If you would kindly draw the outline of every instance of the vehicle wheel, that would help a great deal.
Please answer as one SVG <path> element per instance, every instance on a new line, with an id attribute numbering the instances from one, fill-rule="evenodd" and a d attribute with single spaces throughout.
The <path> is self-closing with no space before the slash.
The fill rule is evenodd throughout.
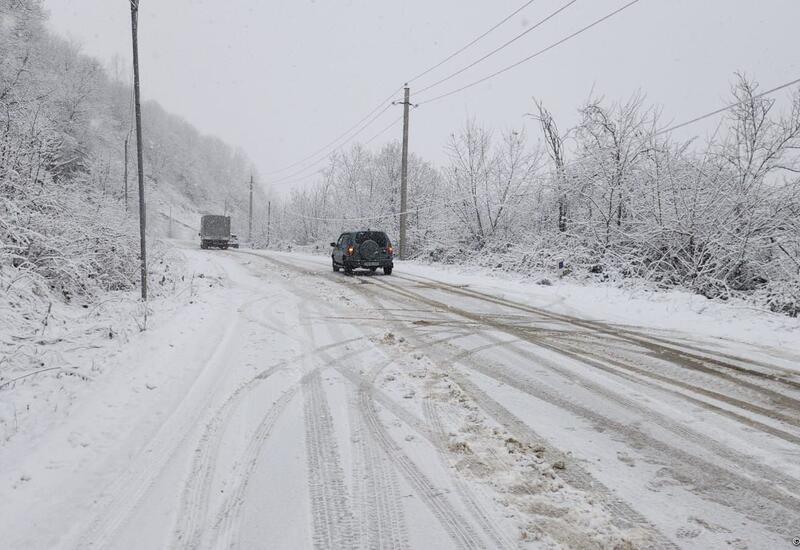
<path id="1" fill-rule="evenodd" d="M 332 268 L 334 272 L 338 272 L 340 271 L 340 267 L 335 263 L 335 260 L 332 260 Z"/>
<path id="2" fill-rule="evenodd" d="M 347 265 L 348 264 L 344 264 L 344 272 L 349 275 L 352 275 L 353 273 L 353 269 L 352 267 Z"/>
<path id="3" fill-rule="evenodd" d="M 374 273 L 375 271 L 376 273 L 377 268 L 378 267 L 370 267 L 369 270 Z"/>
<path id="4" fill-rule="evenodd" d="M 207 250 L 207 245 L 203 243 L 201 243 L 201 249 L 205 250 L 206 248 Z"/>
<path id="5" fill-rule="evenodd" d="M 394 267 L 386 266 L 388 267 L 384 267 L 383 270 L 385 275 L 391 275 L 393 268 Z"/>

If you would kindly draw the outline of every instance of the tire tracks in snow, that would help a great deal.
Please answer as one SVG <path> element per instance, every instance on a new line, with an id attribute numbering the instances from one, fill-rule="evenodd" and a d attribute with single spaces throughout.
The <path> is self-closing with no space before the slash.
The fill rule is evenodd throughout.
<path id="1" fill-rule="evenodd" d="M 355 535 L 355 521 L 351 508 L 346 486 L 330 409 L 321 384 L 319 371 L 315 371 L 303 382 L 304 404 L 305 432 L 309 481 L 314 529 L 313 542 L 316 549 L 344 549 L 357 547 L 357 539 Z"/>
<path id="2" fill-rule="evenodd" d="M 386 478 L 387 471 L 381 459 L 388 460 L 403 476 L 424 504 L 428 507 L 459 549 L 486 548 L 442 492 L 433 485 L 422 472 L 399 448 L 385 429 L 374 408 L 376 397 L 403 422 L 423 432 L 422 436 L 431 440 L 430 433 L 420 420 L 400 406 L 374 387 L 374 379 L 393 359 L 388 359 L 379 363 L 366 378 L 343 366 L 346 358 L 335 359 L 323 352 L 329 364 L 356 388 L 356 413 L 367 433 L 362 440 L 367 461 L 364 467 L 377 466 L 381 468 L 370 478 L 375 488 L 368 493 L 377 505 L 373 522 L 368 532 L 367 541 L 361 540 L 362 546 L 366 543 L 368 548 L 407 548 L 407 539 L 403 509 L 397 493 L 396 482 Z M 387 499 L 387 490 L 395 495 L 393 499 Z M 338 333 L 338 328 L 326 327 Z M 315 299 L 306 293 L 309 299 Z"/>
<path id="3" fill-rule="evenodd" d="M 378 447 L 366 439 L 371 436 L 366 432 L 361 413 L 355 409 L 356 404 L 351 401 L 351 422 L 354 427 L 354 435 L 356 450 L 354 463 L 355 505 L 361 519 L 359 523 L 359 536 L 361 548 L 384 550 L 405 550 L 409 548 L 408 532 L 396 472 L 391 463 Z"/>
<path id="4" fill-rule="evenodd" d="M 518 341 L 505 341 L 489 334 L 482 334 L 483 338 L 492 341 L 489 344 L 468 350 L 454 353 L 449 360 L 456 363 L 468 360 L 477 353 L 496 347 L 500 347 L 517 355 L 526 360 L 534 359 L 537 364 L 545 367 L 568 382 L 577 383 L 584 389 L 641 416 L 641 417 L 710 453 L 748 471 L 759 479 L 770 480 L 786 490 L 788 494 L 800 494 L 800 481 L 774 468 L 753 460 L 750 456 L 725 446 L 710 438 L 706 435 L 691 429 L 661 413 L 648 408 L 633 400 L 560 366 L 557 362 L 544 358 L 528 349 L 519 348 Z M 633 383 L 651 385 L 634 377 L 625 377 Z M 669 390 L 653 385 L 653 389 L 673 393 Z M 492 369 L 483 374 L 496 379 L 490 374 L 496 369 Z M 674 392 L 679 397 L 685 398 L 684 394 Z M 502 371 L 504 367 L 496 366 L 497 370 Z"/>
<path id="5" fill-rule="evenodd" d="M 796 481 L 767 466 L 755 462 L 750 458 L 715 442 L 672 421 L 667 422 L 652 410 L 645 415 L 663 427 L 736 464 L 736 458 L 744 458 L 743 466 L 748 470 L 767 475 L 766 479 L 778 480 L 778 486 L 742 475 L 664 443 L 634 427 L 625 426 L 551 391 L 543 395 L 540 388 L 528 383 L 520 384 L 519 375 L 504 373 L 498 376 L 498 369 L 483 369 L 483 374 L 568 411 L 597 425 L 606 427 L 610 421 L 614 432 L 631 445 L 646 448 L 653 459 L 663 461 L 668 456 L 667 466 L 679 470 L 666 473 L 676 478 L 682 486 L 701 497 L 744 514 L 759 523 L 784 532 L 795 519 L 792 515 L 800 506 L 796 497 L 781 491 L 780 483 L 796 485 Z M 377 286 L 390 288 L 391 292 L 376 292 L 379 296 L 401 297 L 480 323 L 485 323 L 487 328 L 509 333 L 531 343 L 596 367 L 602 367 L 615 376 L 625 375 L 599 362 L 532 338 L 530 333 L 510 326 L 486 321 L 486 316 L 463 310 L 409 291 L 403 287 L 381 280 L 371 282 Z M 655 352 L 666 351 L 670 359 L 687 368 L 693 368 L 700 362 L 707 361 L 719 368 L 765 380 L 776 380 L 791 389 L 793 382 L 777 375 L 743 367 L 724 361 L 674 349 L 667 345 L 644 341 Z M 781 435 L 780 430 L 744 418 L 737 414 L 678 392 L 680 397 L 755 427 L 773 435 Z M 540 311 L 503 300 L 480 295 L 476 296 L 461 289 L 442 288 L 446 291 L 540 314 Z M 580 384 L 591 391 L 603 390 L 605 397 L 627 408 L 637 405 L 640 413 L 645 409 L 635 403 L 599 386 L 589 387 L 584 379 Z M 570 319 L 544 312 L 548 318 L 564 322 L 597 332 L 597 323 Z M 624 340 L 641 345 L 644 336 L 625 333 Z M 602 332 L 614 336 L 619 336 L 617 329 L 606 327 Z M 356 290 L 366 290 L 370 285 L 349 285 Z M 641 384 L 649 382 L 628 376 L 622 377 Z M 781 371 L 777 366 L 757 364 L 762 367 Z M 562 369 L 561 374 L 575 379 L 575 372 L 566 373 Z M 476 361 L 471 361 L 469 367 L 476 368 Z"/>
<path id="6" fill-rule="evenodd" d="M 360 416 L 367 432 L 366 445 L 372 455 L 384 454 L 403 476 L 421 500 L 433 514 L 459 549 L 470 549 L 487 548 L 482 539 L 472 528 L 471 524 L 458 512 L 448 499 L 401 449 L 392 438 L 381 421 L 375 407 L 377 399 L 399 419 L 408 425 L 435 446 L 436 441 L 428 427 L 419 419 L 375 388 L 374 383 L 375 378 L 385 367 L 394 361 L 390 358 L 378 364 L 367 376 L 362 376 L 343 366 L 343 359 L 335 360 L 328 355 L 329 364 L 335 368 L 356 387 L 356 396 L 357 412 Z M 392 513 L 402 513 L 402 506 L 396 504 L 385 508 L 389 513 L 383 522 L 379 520 L 378 526 L 383 526 L 388 533 L 380 537 L 380 546 L 369 545 L 369 547 L 392 548 L 386 544 L 402 535 L 395 527 L 397 521 L 391 518 Z M 275 260 L 279 266 L 302 270 Z M 372 297 L 364 296 L 367 300 L 377 305 Z M 440 341 L 450 340 L 455 336 L 449 335 Z M 316 298 L 306 293 L 310 300 Z"/>
<path id="7" fill-rule="evenodd" d="M 776 489 L 770 484 L 735 473 L 704 459 L 665 443 L 634 426 L 615 421 L 549 389 L 516 372 L 512 374 L 497 366 L 462 358 L 458 361 L 467 362 L 469 368 L 531 396 L 558 407 L 618 435 L 641 452 L 648 448 L 651 458 L 659 463 L 664 463 L 665 457 L 669 459 L 666 468 L 677 481 L 688 490 L 706 499 L 738 511 L 748 517 L 782 534 L 789 534 L 791 526 L 800 522 L 797 512 L 800 508 L 800 499 Z M 469 384 L 462 376 L 461 382 Z"/>
<path id="8" fill-rule="evenodd" d="M 707 370 L 711 367 L 755 378 L 776 383 L 795 390 L 800 389 L 800 381 L 796 372 L 779 366 L 705 349 L 698 346 L 679 344 L 658 336 L 644 334 L 628 328 L 552 312 L 541 308 L 520 303 L 459 286 L 420 276 L 396 275 L 397 279 L 406 280 L 446 292 L 517 310 L 534 314 L 542 318 L 587 330 L 592 334 L 600 334 L 643 347 L 657 356 L 668 357 L 670 361 L 685 368 Z M 752 366 L 757 366 L 768 371 L 755 370 Z"/>
<path id="9" fill-rule="evenodd" d="M 596 360 L 587 353 L 577 352 L 545 335 L 541 336 L 527 328 L 494 320 L 491 315 L 472 312 L 462 308 L 457 308 L 386 281 L 380 281 L 377 285 L 390 287 L 395 293 L 417 302 L 421 302 L 470 320 L 480 322 L 489 327 L 515 336 L 538 346 L 587 364 L 616 376 L 622 376 L 624 371 L 637 375 L 643 379 L 647 378 L 691 391 L 744 410 L 800 427 L 800 418 L 792 408 L 793 415 L 788 415 L 781 411 L 766 408 L 696 385 L 644 369 L 637 365 L 612 360 L 610 364 Z M 746 424 L 796 444 L 798 437 L 753 419 L 746 419 Z M 714 412 L 742 421 L 746 417 L 683 393 L 682 397 Z M 794 403 L 800 405 L 800 401 L 758 386 L 740 381 L 751 389 L 757 389 L 764 392 L 767 397 L 787 407 Z M 437 288 L 460 295 L 465 295 L 464 289 L 450 289 L 446 286 Z M 486 301 L 503 304 L 501 300 L 490 300 L 486 297 Z M 733 381 L 738 381 L 725 374 L 723 378 Z M 669 356 L 666 359 L 673 363 L 674 356 Z M 705 372 L 714 372 L 706 368 Z M 471 293 L 465 294 L 474 298 Z M 695 363 L 694 368 L 699 368 Z"/>
<path id="10" fill-rule="evenodd" d="M 460 549 L 474 549 L 485 548 L 483 542 L 474 531 L 468 522 L 449 504 L 444 496 L 426 476 L 402 450 L 390 436 L 380 420 L 374 402 L 369 396 L 369 392 L 359 390 L 358 395 L 359 408 L 364 417 L 367 428 L 380 446 L 398 468 L 420 498 L 437 518 Z"/>
<path id="11" fill-rule="evenodd" d="M 619 497 L 614 492 L 572 461 L 566 454 L 555 448 L 526 424 L 464 377 L 459 375 L 452 366 L 454 353 L 450 353 L 432 358 L 437 366 L 449 375 L 476 404 L 499 424 L 507 428 L 516 439 L 535 447 L 545 448 L 544 458 L 551 464 L 561 461 L 569 465 L 568 469 L 559 471 L 557 475 L 573 488 L 598 499 L 610 514 L 612 525 L 624 531 L 637 534 L 637 538 L 645 537 L 648 541 L 647 547 L 659 550 L 674 550 L 678 548 L 648 520 Z M 397 322 L 392 314 L 387 314 L 387 320 L 396 324 L 396 329 L 411 339 L 415 336 L 414 332 L 402 322 Z M 444 346 L 449 346 L 447 342 L 428 343 L 423 346 L 431 351 Z M 467 357 L 481 350 L 457 351 L 463 357 Z M 555 531 L 547 534 L 558 541 L 561 534 Z"/>
<path id="12" fill-rule="evenodd" d="M 484 543 L 460 514 L 453 509 L 444 496 L 414 464 L 392 439 L 381 422 L 375 406 L 377 399 L 400 419 L 425 438 L 436 448 L 441 443 L 428 426 L 388 398 L 374 386 L 374 377 L 381 371 L 381 367 L 373 370 L 370 377 L 362 377 L 346 369 L 339 369 L 343 375 L 357 385 L 359 409 L 372 436 L 414 489 L 419 497 L 435 515 L 459 548 L 485 548 Z M 651 548 L 674 550 L 676 548 L 643 517 L 607 489 L 606 503 L 614 518 L 614 523 L 617 527 L 644 530 L 652 541 Z M 379 294 L 367 284 L 352 284 L 335 280 L 340 284 L 358 292 L 378 309 L 382 309 L 376 298 L 397 297 L 387 293 Z M 317 272 L 262 256 L 266 260 L 279 266 L 311 276 L 318 276 Z M 458 334 L 438 341 L 415 345 L 419 349 L 444 345 L 448 341 L 462 337 L 466 334 Z M 598 482 L 586 474 L 593 481 L 578 488 L 597 496 Z M 412 334 L 407 325 L 393 317 L 387 321 L 393 322 L 408 335 Z M 458 475 L 450 472 L 451 477 Z"/>
<path id="13" fill-rule="evenodd" d="M 367 544 L 369 548 L 406 548 L 408 544 L 402 503 L 397 498 L 387 501 L 387 492 L 397 494 L 396 483 L 385 476 L 394 472 L 382 463 L 387 460 L 406 477 L 409 473 L 418 483 L 410 482 L 411 488 L 419 489 L 421 479 L 425 493 L 419 495 L 460 548 L 485 548 L 482 544 L 462 544 L 475 538 L 468 523 L 464 521 L 440 491 L 434 487 L 407 457 L 400 458 L 400 466 L 395 452 L 388 452 L 379 442 L 387 443 L 392 440 L 387 434 L 381 439 L 375 437 L 375 421 L 382 427 L 379 419 L 365 414 L 361 404 L 363 399 L 373 403 L 373 387 L 363 387 L 363 378 L 341 365 L 359 352 L 349 352 L 347 357 L 334 358 L 323 350 L 318 354 L 326 359 L 327 365 L 337 370 L 358 389 L 357 409 L 367 433 L 363 440 L 366 458 L 365 470 L 377 465 L 377 475 L 369 477 L 369 484 L 375 488 L 370 491 L 370 499 L 378 504 L 374 517 L 375 521 L 367 532 L 367 541 L 361 540 L 361 547 Z M 356 530 L 348 528 L 352 518 L 342 512 L 346 495 L 337 479 L 343 479 L 341 468 L 335 465 L 338 461 L 338 455 L 331 444 L 332 432 L 326 428 L 330 414 L 326 404 L 319 410 L 324 398 L 324 392 L 313 387 L 319 384 L 309 377 L 308 386 L 303 392 L 308 396 L 305 416 L 309 460 L 310 490 L 312 494 L 312 515 L 314 522 L 314 543 L 317 548 L 350 548 L 357 541 L 351 538 L 351 532 L 357 534 Z M 423 432 L 423 436 L 431 440 L 430 432 L 422 426 L 422 422 L 381 393 L 378 398 L 404 421 Z M 252 254 L 272 264 L 307 275 L 306 270 L 257 254 Z M 303 288 L 293 286 L 291 291 L 306 298 L 305 303 L 319 303 L 318 297 Z M 330 515 L 345 518 L 344 536 L 333 528 L 338 525 L 331 521 Z M 314 339 L 313 326 L 305 325 L 309 338 Z M 330 456 L 320 458 L 320 449 L 328 449 Z M 318 483 L 315 476 L 334 481 L 331 483 Z M 333 488 L 333 496 L 320 489 Z M 322 307 L 333 309 L 333 305 L 321 303 Z M 426 494 L 436 494 L 436 499 L 426 498 Z M 331 546 L 331 541 L 337 541 L 339 545 Z"/>
<path id="14" fill-rule="evenodd" d="M 788 535 L 792 526 L 800 522 L 800 499 L 794 494 L 777 489 L 772 483 L 736 473 L 663 442 L 635 427 L 620 423 L 598 413 L 533 381 L 516 371 L 512 373 L 501 365 L 488 365 L 486 361 L 475 360 L 470 352 L 464 352 L 456 358 L 469 368 L 543 401 L 551 404 L 614 432 L 631 444 L 649 449 L 653 459 L 659 461 L 670 458 L 667 470 L 682 486 L 704 498 L 733 509 L 781 534 Z M 730 459 L 744 458 L 748 467 L 790 486 L 796 486 L 796 481 L 766 466 L 759 465 L 741 455 L 709 441 L 699 433 L 691 439 Z M 476 315 L 412 293 L 395 292 L 394 296 L 404 295 L 416 302 L 422 302 L 453 314 L 472 318 Z M 584 379 L 582 385 L 628 408 L 634 406 L 633 402 Z M 685 438 L 690 431 L 672 422 L 664 422 L 663 415 L 660 421 Z M 568 372 L 549 361 L 545 366 L 573 379 L 578 378 L 574 372 Z M 492 325 L 492 327 L 514 335 L 519 333 Z M 646 414 L 651 418 L 656 419 L 658 414 L 652 411 Z M 517 351 L 530 359 L 530 352 Z M 539 341 L 532 341 L 533 345 L 540 345 Z M 645 412 L 639 405 L 639 412 Z"/>
<path id="15" fill-rule="evenodd" d="M 212 528 L 212 534 L 209 547 L 216 547 L 219 539 L 223 539 L 223 548 L 234 548 L 238 546 L 239 527 L 241 519 L 241 513 L 244 502 L 244 496 L 253 472 L 257 465 L 260 452 L 281 415 L 297 392 L 299 388 L 295 385 L 284 392 L 262 418 L 238 463 L 238 467 L 234 469 L 234 477 L 237 481 L 232 492 L 228 497 L 218 513 Z"/>
<path id="16" fill-rule="evenodd" d="M 341 365 L 345 358 L 335 359 L 323 353 L 329 361 L 329 365 L 334 367 L 357 388 L 356 404 L 367 433 L 366 441 L 373 454 L 382 453 L 403 476 L 423 503 L 428 507 L 459 549 L 469 549 L 487 548 L 481 538 L 475 533 L 470 524 L 453 506 L 446 497 L 402 450 L 391 437 L 379 417 L 375 405 L 376 397 L 401 420 L 408 424 L 434 445 L 436 441 L 422 421 L 395 403 L 381 392 L 376 391 L 373 384 L 375 376 L 387 365 L 391 363 L 390 359 L 377 368 L 372 370 L 371 376 L 366 378 Z M 270 257 L 253 254 L 271 263 L 307 275 L 316 276 L 317 274 L 296 266 L 285 263 Z M 385 544 L 401 535 L 392 529 L 389 536 L 382 537 L 381 547 L 392 547 Z M 317 297 L 306 291 L 297 290 L 310 300 L 316 301 Z M 388 518 L 380 524 L 392 526 L 398 522 Z M 395 506 L 395 510 L 402 511 L 402 506 Z M 450 335 L 446 339 L 454 338 Z M 332 538 L 326 534 L 327 539 Z"/>
<path id="17" fill-rule="evenodd" d="M 519 441 L 534 447 L 544 449 L 543 457 L 550 465 L 561 461 L 567 467 L 559 471 L 558 475 L 566 484 L 575 489 L 597 497 L 611 516 L 611 524 L 624 531 L 638 532 L 647 539 L 647 548 L 659 550 L 674 550 L 678 547 L 666 537 L 646 518 L 621 498 L 612 490 L 575 462 L 572 458 L 545 439 L 496 400 L 487 394 L 468 379 L 453 369 L 449 369 L 449 375 L 467 395 L 475 401 L 477 405 L 499 424 L 504 427 Z"/>
<path id="18" fill-rule="evenodd" d="M 751 418 L 747 418 L 736 412 L 673 390 L 656 385 L 652 382 L 642 378 L 633 378 L 616 366 L 638 375 L 640 369 L 634 365 L 616 364 L 612 366 L 583 354 L 571 352 L 567 347 L 555 344 L 545 338 L 536 338 L 528 332 L 517 327 L 488 319 L 483 315 L 450 306 L 399 287 L 392 287 L 397 295 L 402 295 L 413 301 L 420 302 L 471 320 L 483 319 L 487 327 L 515 336 L 532 344 L 589 365 L 610 374 L 664 391 L 672 391 L 678 396 L 699 406 L 741 422 L 747 426 L 757 429 L 798 445 L 798 436 Z M 764 408 L 754 407 L 740 400 L 732 400 L 723 395 L 712 392 L 716 398 L 758 414 L 765 413 Z M 651 377 L 656 377 L 678 385 L 685 384 L 653 373 Z M 781 420 L 785 415 L 770 411 L 765 412 L 772 417 Z M 691 387 L 693 391 L 708 395 L 710 391 L 703 388 Z M 551 360 L 548 365 L 564 374 L 564 370 L 553 366 L 555 364 Z M 575 373 L 568 375 L 574 378 Z"/>
<path id="19" fill-rule="evenodd" d="M 256 387 L 280 370 L 306 357 L 312 357 L 322 350 L 330 350 L 361 340 L 354 338 L 318 348 L 295 357 L 281 361 L 238 386 L 218 409 L 207 423 L 195 449 L 191 467 L 185 483 L 178 515 L 178 523 L 175 529 L 170 548 L 179 548 L 190 549 L 198 547 L 204 534 L 205 523 L 208 517 L 211 484 L 216 468 L 216 460 L 225 430 L 236 408 Z M 250 441 L 259 438 L 258 428 Z M 234 506 L 229 503 L 224 506 L 233 511 Z M 246 455 L 241 461 L 246 464 L 248 459 Z M 268 418 L 272 412 L 271 408 L 264 418 Z"/>
<path id="20" fill-rule="evenodd" d="M 203 409 L 217 388 L 214 382 L 222 373 L 220 368 L 216 374 L 211 372 L 214 365 L 221 361 L 239 327 L 239 318 L 234 316 L 234 321 L 229 323 L 225 332 L 184 398 L 179 403 L 155 435 L 135 459 L 131 460 L 131 467 L 116 479 L 103 493 L 107 495 L 103 504 L 98 506 L 102 511 L 90 523 L 80 537 L 77 548 L 109 548 L 111 538 L 136 509 L 144 496 L 150 489 L 161 472 L 180 447 L 185 443 Z"/>

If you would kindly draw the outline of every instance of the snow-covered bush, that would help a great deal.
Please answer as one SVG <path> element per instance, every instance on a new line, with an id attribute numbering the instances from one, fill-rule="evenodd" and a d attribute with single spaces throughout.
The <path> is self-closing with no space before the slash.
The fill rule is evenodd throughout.
<path id="1" fill-rule="evenodd" d="M 10 371 L 41 368 L 58 346 L 49 344 L 84 338 L 86 330 L 103 332 L 108 336 L 143 325 L 147 307 L 137 301 L 140 266 L 136 184 L 135 140 L 132 136 L 131 88 L 119 66 L 110 72 L 69 42 L 47 32 L 42 0 L 0 0 L 0 385 L 8 381 Z M 145 177 L 151 228 L 159 226 L 159 201 L 166 197 L 178 197 L 193 209 L 233 214 L 241 229 L 246 222 L 250 162 L 240 153 L 214 137 L 203 136 L 184 121 L 165 112 L 157 103 L 143 104 Z M 153 231 L 148 238 L 149 293 L 153 298 L 182 290 L 180 258 L 172 256 Z M 129 139 L 128 201 L 124 199 L 124 140 Z"/>
<path id="2" fill-rule="evenodd" d="M 0 38 L 0 102 L 5 119 L 0 127 L 0 265 L 15 268 L 12 284 L 26 277 L 37 279 L 37 284 L 44 284 L 65 300 L 100 289 L 127 289 L 135 284 L 136 251 L 133 245 L 134 227 L 108 188 L 109 164 L 104 158 L 106 152 L 97 146 L 108 126 L 103 119 L 104 100 L 100 93 L 106 84 L 104 76 L 95 61 L 78 54 L 70 45 L 49 35 L 43 28 L 44 19 L 40 2 L 0 0 L 0 13 L 5 20 Z"/>

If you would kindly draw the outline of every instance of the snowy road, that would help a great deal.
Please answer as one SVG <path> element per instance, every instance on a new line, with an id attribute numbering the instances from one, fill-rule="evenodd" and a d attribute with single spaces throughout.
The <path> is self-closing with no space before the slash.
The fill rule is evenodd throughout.
<path id="1" fill-rule="evenodd" d="M 190 249 L 185 252 L 212 287 L 197 304 L 112 357 L 119 364 L 66 419 L 32 446 L 1 457 L 0 522 L 4 548 L 622 548 L 788 548 L 800 531 L 800 377 L 796 352 L 701 337 L 686 331 L 656 330 L 603 323 L 423 274 L 424 270 L 398 267 L 394 276 L 333 274 L 327 258 L 254 251 L 208 252 Z"/>

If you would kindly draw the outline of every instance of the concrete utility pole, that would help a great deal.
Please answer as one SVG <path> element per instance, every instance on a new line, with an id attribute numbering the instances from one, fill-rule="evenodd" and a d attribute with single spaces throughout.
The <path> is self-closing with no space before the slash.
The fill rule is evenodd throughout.
<path id="1" fill-rule="evenodd" d="M 401 172 L 401 186 L 400 193 L 401 197 L 400 212 L 400 216 L 399 255 L 400 259 L 406 259 L 407 242 L 406 241 L 407 209 L 407 186 L 408 162 L 409 113 L 410 101 L 410 90 L 407 85 L 404 89 L 404 100 L 402 103 L 404 108 L 403 127 L 402 157 Z"/>
<path id="2" fill-rule="evenodd" d="M 252 173 L 250 177 L 249 198 L 249 214 L 248 237 L 248 242 L 252 243 L 252 226 L 253 204 L 253 178 Z"/>
<path id="3" fill-rule="evenodd" d="M 146 210 L 144 190 L 144 181 L 142 139 L 140 93 L 139 69 L 138 60 L 138 16 L 139 0 L 130 0 L 131 10 L 132 38 L 134 81 L 134 95 L 136 126 L 137 148 L 138 184 L 139 204 L 140 246 L 141 292 L 142 300 L 147 301 L 147 273 L 146 250 Z"/>
<path id="4" fill-rule="evenodd" d="M 268 214 L 267 233 L 266 246 L 268 247 L 270 243 L 271 220 L 271 201 L 268 201 Z"/>
<path id="5" fill-rule="evenodd" d="M 130 132 L 124 141 L 124 186 L 123 184 L 125 212 L 129 211 L 128 210 L 128 143 Z"/>

